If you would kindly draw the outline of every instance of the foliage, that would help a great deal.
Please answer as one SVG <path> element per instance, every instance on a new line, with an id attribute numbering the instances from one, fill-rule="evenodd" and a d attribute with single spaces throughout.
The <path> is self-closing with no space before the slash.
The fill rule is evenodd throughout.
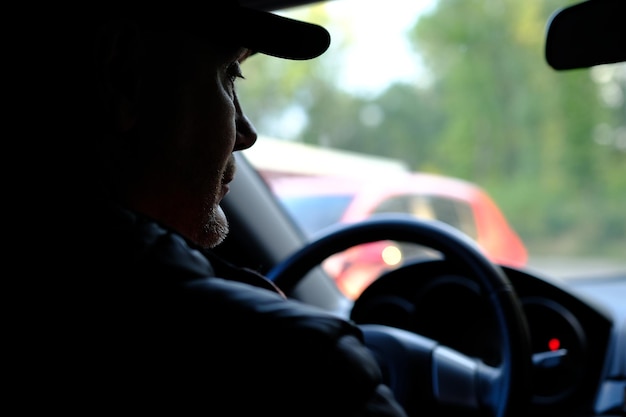
<path id="1" fill-rule="evenodd" d="M 246 81 L 242 99 L 245 110 L 264 134 L 291 139 L 294 134 L 303 142 L 401 159 L 415 170 L 444 173 L 480 184 L 493 196 L 526 242 L 553 249 L 576 253 L 611 251 L 616 255 L 626 253 L 626 222 L 624 216 L 626 199 L 626 74 L 593 78 L 593 71 L 580 69 L 559 74 L 548 67 L 543 57 L 544 28 L 550 14 L 562 5 L 562 1 L 552 0 L 525 2 L 513 0 L 440 0 L 432 11 L 418 20 L 409 35 L 417 59 L 425 64 L 433 79 L 428 87 L 406 84 L 393 84 L 376 97 L 363 97 L 337 89 L 337 68 L 341 63 L 341 55 L 350 42 L 349 35 L 340 38 L 347 45 L 336 47 L 323 59 L 285 65 L 281 60 L 253 57 L 246 65 L 260 82 Z M 316 7 L 307 11 L 323 20 L 323 9 Z M 300 10 L 297 17 L 311 20 L 312 15 L 304 16 Z"/>

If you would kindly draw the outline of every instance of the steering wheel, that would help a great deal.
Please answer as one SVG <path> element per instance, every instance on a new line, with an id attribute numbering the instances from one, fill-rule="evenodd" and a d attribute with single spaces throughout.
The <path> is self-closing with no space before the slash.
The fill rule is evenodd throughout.
<path id="1" fill-rule="evenodd" d="M 521 305 L 513 288 L 503 271 L 487 259 L 474 241 L 453 227 L 440 221 L 422 220 L 409 215 L 377 215 L 358 223 L 336 225 L 273 269 L 266 275 L 288 294 L 309 271 L 330 256 L 356 245 L 383 240 L 409 242 L 431 248 L 441 253 L 445 262 L 452 262 L 457 269 L 461 268 L 477 281 L 486 296 L 482 297 L 494 313 L 502 351 L 500 364 L 492 367 L 477 359 L 440 344 L 433 340 L 403 329 L 377 324 L 360 324 L 366 345 L 372 350 L 380 363 L 387 382 L 410 415 L 422 415 L 424 405 L 430 404 L 429 409 L 471 409 L 495 417 L 508 417 L 523 415 L 530 402 L 531 351 L 529 331 Z"/>

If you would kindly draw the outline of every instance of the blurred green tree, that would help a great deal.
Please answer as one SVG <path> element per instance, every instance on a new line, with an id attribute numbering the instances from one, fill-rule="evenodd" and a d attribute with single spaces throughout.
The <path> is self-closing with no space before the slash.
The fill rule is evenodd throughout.
<path id="1" fill-rule="evenodd" d="M 339 35 L 333 34 L 333 47 L 319 59 L 302 62 L 286 62 L 262 56 L 253 56 L 243 65 L 244 73 L 254 74 L 241 84 L 241 99 L 244 109 L 261 133 L 275 137 L 402 160 L 415 170 L 435 172 L 466 179 L 481 185 L 491 194 L 530 247 L 567 252 L 610 251 L 620 257 L 626 250 L 626 223 L 623 212 L 626 205 L 626 65 L 561 72 L 556 72 L 547 66 L 543 54 L 545 27 L 550 15 L 564 3 L 560 0 L 521 2 L 513 0 L 439 0 L 429 13 L 420 17 L 408 35 L 417 59 L 431 75 L 429 84 L 395 83 L 376 96 L 347 92 L 339 87 L 340 68 L 353 40 L 348 23 L 343 28 L 333 23 L 333 30 L 346 30 Z M 311 7 L 294 9 L 286 14 L 325 25 L 328 19 L 323 3 Z"/>

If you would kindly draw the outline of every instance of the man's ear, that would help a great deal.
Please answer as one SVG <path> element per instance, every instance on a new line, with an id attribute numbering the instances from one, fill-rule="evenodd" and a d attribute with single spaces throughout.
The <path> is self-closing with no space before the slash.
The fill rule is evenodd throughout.
<path id="1" fill-rule="evenodd" d="M 137 109 L 140 78 L 139 63 L 139 32 L 135 24 L 131 22 L 114 22 L 103 26 L 96 48 L 96 66 L 103 116 L 102 122 L 104 130 L 113 133 L 118 133 L 130 130 L 135 125 Z"/>

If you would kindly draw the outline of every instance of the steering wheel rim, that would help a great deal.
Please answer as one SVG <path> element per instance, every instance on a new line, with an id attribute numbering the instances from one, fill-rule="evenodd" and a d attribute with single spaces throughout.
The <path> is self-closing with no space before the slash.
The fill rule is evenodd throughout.
<path id="1" fill-rule="evenodd" d="M 502 363 L 499 368 L 503 375 L 494 394 L 491 410 L 494 417 L 508 417 L 523 415 L 530 401 L 531 348 L 529 332 L 521 304 L 510 282 L 500 267 L 489 261 L 474 241 L 450 225 L 434 220 L 422 220 L 409 215 L 391 214 L 373 216 L 361 222 L 348 224 L 341 224 L 326 230 L 309 244 L 269 271 L 267 277 L 287 293 L 294 289 L 305 275 L 329 256 L 360 244 L 383 240 L 411 242 L 434 249 L 443 255 L 444 259 L 467 268 L 479 282 L 485 292 L 495 314 L 502 345 Z"/>

